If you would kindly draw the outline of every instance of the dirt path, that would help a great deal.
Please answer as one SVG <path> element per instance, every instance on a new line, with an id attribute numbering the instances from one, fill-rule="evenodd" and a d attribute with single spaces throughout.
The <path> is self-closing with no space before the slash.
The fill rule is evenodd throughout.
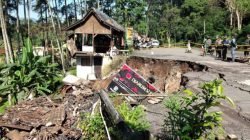
<path id="1" fill-rule="evenodd" d="M 225 94 L 235 101 L 236 107 L 234 110 L 229 105 L 225 103 L 220 107 L 218 108 L 224 112 L 224 120 L 223 122 L 225 129 L 228 133 L 232 133 L 237 135 L 239 139 L 250 140 L 250 132 L 249 134 L 250 126 L 250 66 L 247 64 L 238 63 L 224 62 L 220 60 L 215 60 L 215 58 L 210 56 L 200 56 L 200 52 L 197 50 L 193 50 L 193 53 L 185 53 L 185 49 L 181 48 L 157 48 L 157 49 L 134 51 L 133 56 L 161 59 L 177 60 L 194 62 L 200 64 L 204 65 L 208 67 L 208 71 L 204 72 L 189 72 L 183 75 L 189 79 L 187 87 L 197 89 L 199 83 L 201 82 L 208 81 L 212 80 L 216 78 L 221 78 L 224 80 L 223 84 L 224 86 Z"/>

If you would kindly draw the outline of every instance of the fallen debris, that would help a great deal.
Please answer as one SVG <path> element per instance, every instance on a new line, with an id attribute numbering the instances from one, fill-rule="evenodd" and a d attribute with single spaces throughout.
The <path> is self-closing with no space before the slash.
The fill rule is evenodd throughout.
<path id="1" fill-rule="evenodd" d="M 0 119 L 0 127 L 4 128 L 6 135 L 9 139 L 23 140 L 24 139 L 38 139 L 36 140 L 45 139 L 79 139 L 81 136 L 81 131 L 76 128 L 77 121 L 81 114 L 82 113 L 92 112 L 92 107 L 95 102 L 99 99 L 98 95 L 95 95 L 91 87 L 92 83 L 88 82 L 83 83 L 81 80 L 81 84 L 66 85 L 61 89 L 62 94 L 52 97 L 48 101 L 48 97 L 39 97 L 32 100 L 22 102 L 8 109 L 4 115 Z"/>
<path id="2" fill-rule="evenodd" d="M 233 134 L 228 134 L 228 137 L 227 135 L 228 140 L 238 140 L 237 136 Z"/>

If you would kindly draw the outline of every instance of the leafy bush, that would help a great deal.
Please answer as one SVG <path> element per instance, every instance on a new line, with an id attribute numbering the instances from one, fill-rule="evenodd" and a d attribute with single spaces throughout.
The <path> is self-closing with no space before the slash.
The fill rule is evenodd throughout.
<path id="1" fill-rule="evenodd" d="M 104 125 L 101 117 L 100 114 L 96 114 L 92 116 L 89 114 L 87 114 L 84 118 L 83 117 L 81 122 L 80 120 L 79 126 L 83 133 L 82 134 L 82 139 L 91 140 L 102 140 L 106 138 L 105 130 L 105 126 Z"/>
<path id="2" fill-rule="evenodd" d="M 58 64 L 50 64 L 50 56 L 41 57 L 33 55 L 33 51 L 31 42 L 28 38 L 22 50 L 22 55 L 18 58 L 17 58 L 15 63 L 9 64 L 5 64 L 0 66 L 0 97 L 6 98 L 8 95 L 9 103 L 14 104 L 22 100 L 26 99 L 30 96 L 33 96 L 49 94 L 56 89 L 56 86 L 60 83 L 61 79 L 61 73 L 58 68 Z"/>
<path id="3" fill-rule="evenodd" d="M 202 92 L 197 94 L 195 94 L 189 90 L 185 90 L 186 95 L 177 95 L 170 98 L 165 104 L 168 109 L 170 109 L 166 118 L 165 121 L 164 127 L 168 137 L 172 139 L 198 139 L 205 136 L 208 136 L 211 131 L 216 127 L 221 126 L 222 117 L 221 116 L 222 113 L 218 111 L 208 111 L 211 107 L 216 106 L 220 104 L 221 99 L 226 99 L 232 104 L 233 104 L 232 100 L 227 97 L 223 94 L 223 88 L 221 84 L 222 82 L 218 80 L 216 80 L 206 83 L 201 86 Z"/>
<path id="4" fill-rule="evenodd" d="M 144 109 L 140 106 L 135 107 L 133 108 L 129 108 L 128 104 L 125 102 L 122 103 L 122 104 L 117 107 L 117 110 L 123 118 L 126 123 L 127 123 L 129 127 L 135 131 L 143 131 L 148 129 L 149 128 L 149 124 L 145 119 L 145 114 Z"/>

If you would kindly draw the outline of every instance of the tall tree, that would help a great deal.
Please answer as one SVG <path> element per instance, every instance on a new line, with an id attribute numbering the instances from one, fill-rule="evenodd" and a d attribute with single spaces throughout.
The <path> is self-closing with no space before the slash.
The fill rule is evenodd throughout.
<path id="1" fill-rule="evenodd" d="M 73 0 L 74 4 L 74 11 L 75 21 L 77 21 L 77 4 L 75 0 Z"/>
<path id="2" fill-rule="evenodd" d="M 65 62 L 63 54 L 62 46 L 60 44 L 58 37 L 56 28 L 54 20 L 53 16 L 54 18 L 54 13 L 53 13 L 50 5 L 48 1 L 49 0 L 46 0 L 48 7 L 51 19 L 51 20 L 53 27 L 53 31 L 56 38 L 57 45 L 60 51 L 60 55 L 62 66 L 62 67 L 64 74 L 66 73 L 65 66 Z"/>
<path id="3" fill-rule="evenodd" d="M 18 53 L 20 53 L 20 47 L 21 49 L 20 44 L 20 27 L 19 12 L 19 0 L 16 0 L 16 8 L 15 6 L 16 10 L 16 17 L 17 17 L 16 21 L 16 25 L 17 39 L 17 43 Z"/>
<path id="4" fill-rule="evenodd" d="M 233 21 L 233 16 L 236 15 L 237 27 L 237 28 L 240 32 L 242 28 L 242 22 L 244 18 L 246 15 L 246 14 L 250 13 L 249 11 L 250 9 L 250 4 L 249 0 L 226 0 L 226 3 L 230 12 L 230 24 L 232 27 Z"/>
<path id="5" fill-rule="evenodd" d="M 27 0 L 27 4 L 28 18 L 28 37 L 30 37 L 30 0 Z"/>
<path id="6" fill-rule="evenodd" d="M 137 23 L 141 23 L 141 21 L 145 21 L 146 9 L 146 2 L 143 0 L 117 0 L 115 4 L 115 10 L 114 17 L 119 21 L 117 22 L 124 23 L 122 24 L 126 27 L 136 25 Z M 137 29 L 138 29 L 136 26 L 134 27 Z"/>
<path id="7" fill-rule="evenodd" d="M 6 61 L 8 63 L 13 63 L 14 61 L 12 50 L 9 39 L 8 34 L 7 35 L 6 23 L 3 11 L 2 0 L 0 2 L 0 16 L 1 24 L 2 34 L 4 42 L 5 49 Z"/>
<path id="8" fill-rule="evenodd" d="M 24 19 L 24 25 L 26 26 L 27 25 L 27 21 L 26 10 L 26 0 L 23 0 L 23 5 Z"/>
<path id="9" fill-rule="evenodd" d="M 67 0 L 65 0 L 64 5 L 65 9 L 64 10 L 66 18 L 65 21 L 66 19 L 67 26 L 69 26 L 68 12 L 68 8 L 66 7 L 68 7 L 67 2 Z"/>

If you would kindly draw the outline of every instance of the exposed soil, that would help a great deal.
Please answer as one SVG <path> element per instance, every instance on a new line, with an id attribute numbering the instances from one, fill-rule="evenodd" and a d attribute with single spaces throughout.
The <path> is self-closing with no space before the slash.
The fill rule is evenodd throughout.
<path id="1" fill-rule="evenodd" d="M 202 71 L 207 69 L 205 66 L 190 62 L 181 61 L 169 60 L 152 59 L 148 58 L 135 57 L 131 57 L 127 59 L 126 63 L 145 78 L 149 81 L 153 81 L 152 83 L 161 91 L 165 93 L 170 93 L 178 91 L 183 84 L 185 84 L 185 79 L 182 79 L 182 75 L 185 73 L 192 71 Z"/>

